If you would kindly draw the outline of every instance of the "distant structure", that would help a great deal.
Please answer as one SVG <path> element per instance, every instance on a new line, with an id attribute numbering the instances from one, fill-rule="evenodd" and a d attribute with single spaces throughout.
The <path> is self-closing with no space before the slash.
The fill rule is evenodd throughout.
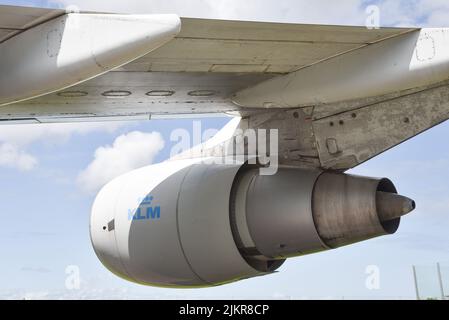
<path id="1" fill-rule="evenodd" d="M 449 300 L 449 266 L 443 266 L 439 263 L 437 263 L 436 266 L 412 266 L 415 288 L 416 296 L 417 300 Z"/>

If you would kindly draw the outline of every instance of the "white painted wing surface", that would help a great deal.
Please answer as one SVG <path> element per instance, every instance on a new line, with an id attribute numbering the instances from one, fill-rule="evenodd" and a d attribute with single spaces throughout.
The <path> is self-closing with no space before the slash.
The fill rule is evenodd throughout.
<path id="1" fill-rule="evenodd" d="M 2 106 L 0 110 L 0 119 L 3 123 L 32 122 L 87 121 L 105 119 L 141 118 L 198 115 L 237 112 L 245 109 L 231 102 L 233 95 L 244 89 L 265 81 L 393 37 L 409 32 L 414 29 L 390 28 L 369 30 L 364 27 L 351 27 L 211 20 L 183 18 L 181 31 L 173 40 L 140 58 L 103 75 L 55 93 L 23 102 Z M 0 28 L 5 29 L 15 26 L 17 32 L 46 19 L 64 14 L 61 10 L 56 10 L 0 6 Z M 5 30 L 5 37 L 13 35 Z"/>

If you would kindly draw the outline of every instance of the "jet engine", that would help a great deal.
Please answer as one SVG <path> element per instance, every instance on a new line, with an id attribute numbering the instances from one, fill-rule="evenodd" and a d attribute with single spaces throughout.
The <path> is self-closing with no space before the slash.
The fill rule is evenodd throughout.
<path id="1" fill-rule="evenodd" d="M 286 259 L 336 248 L 376 237 L 396 233 L 401 217 L 416 208 L 414 201 L 398 194 L 391 180 L 362 177 L 339 173 L 281 167 L 274 176 L 262 176 L 258 167 L 244 164 L 206 164 L 199 160 L 182 160 L 162 163 L 140 169 L 116 178 L 101 190 L 93 205 L 90 227 L 91 240 L 97 256 L 110 271 L 123 278 L 141 284 L 164 287 L 208 287 L 272 273 L 278 269 Z"/>

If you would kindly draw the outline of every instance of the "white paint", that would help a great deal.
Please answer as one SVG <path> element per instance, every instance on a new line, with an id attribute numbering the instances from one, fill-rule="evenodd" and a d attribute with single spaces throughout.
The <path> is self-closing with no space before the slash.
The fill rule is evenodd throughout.
<path id="1" fill-rule="evenodd" d="M 303 69 L 285 76 L 275 78 L 239 92 L 234 99 L 235 103 L 241 106 L 252 107 L 293 107 L 322 104 L 376 96 L 441 82 L 449 78 L 449 29 L 440 28 L 436 29 L 425 29 L 410 33 L 371 45 Z"/>
<path id="2" fill-rule="evenodd" d="M 67 14 L 30 29 L 0 44 L 0 95 L 0 105 L 21 101 L 65 88 L 95 77 L 138 58 L 161 46 L 178 34 L 180 30 L 180 18 L 175 15 L 120 15 L 98 14 L 73 14 Z"/>
<path id="3" fill-rule="evenodd" d="M 171 176 L 193 164 L 200 163 L 201 159 L 190 160 L 171 162 L 166 162 L 139 169 L 120 176 L 116 178 L 103 187 L 97 196 L 93 205 L 90 221 L 90 234 L 93 246 L 98 257 L 108 269 L 123 277 L 128 277 L 135 282 L 133 275 L 127 270 L 123 261 L 129 258 L 129 232 L 132 225 L 133 221 L 128 220 L 128 210 L 139 207 L 142 200 L 149 195 L 152 190 L 165 181 Z M 113 219 L 115 219 L 115 228 L 114 232 L 104 232 L 103 226 Z M 182 260 L 178 260 L 178 265 L 169 266 L 172 268 L 180 268 Z M 169 220 L 170 216 L 163 220 L 169 223 L 174 223 L 176 229 L 176 222 Z M 176 188 L 178 181 L 172 181 L 173 186 L 170 189 Z M 167 244 L 163 245 L 165 250 Z"/>
<path id="4" fill-rule="evenodd" d="M 163 163 L 143 168 L 123 175 L 106 185 L 100 192 L 95 201 L 92 209 L 90 230 L 92 242 L 96 253 L 105 266 L 123 278 L 143 284 L 162 286 L 211 286 L 259 275 L 242 257 L 235 243 L 232 233 L 229 214 L 229 198 L 234 179 L 243 163 L 227 166 L 205 165 L 202 159 L 190 159 Z M 130 219 L 137 209 L 145 206 L 160 207 L 160 219 Z M 106 227 L 114 219 L 114 229 L 110 230 Z M 144 199 L 152 199 L 144 205 Z"/>

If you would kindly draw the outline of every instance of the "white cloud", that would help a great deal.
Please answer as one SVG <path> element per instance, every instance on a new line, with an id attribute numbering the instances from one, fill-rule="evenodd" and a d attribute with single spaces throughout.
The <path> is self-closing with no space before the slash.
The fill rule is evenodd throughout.
<path id="1" fill-rule="evenodd" d="M 52 145 L 60 145 L 68 142 L 73 135 L 85 135 L 94 132 L 101 132 L 112 133 L 127 123 L 107 122 L 109 123 L 78 123 L 56 124 L 46 124 L 6 125 L 0 126 L 0 167 L 13 168 L 22 171 L 29 171 L 35 168 L 38 164 L 38 159 L 28 151 L 28 147 L 36 142 Z"/>
<path id="2" fill-rule="evenodd" d="M 78 182 L 81 188 L 88 192 L 95 192 L 105 184 L 117 176 L 152 163 L 154 159 L 164 146 L 164 141 L 160 133 L 155 132 L 151 133 L 146 133 L 135 131 L 120 136 L 113 142 L 112 146 L 103 146 L 98 148 L 95 152 L 94 159 L 85 170 L 80 173 L 78 177 Z"/>
<path id="3" fill-rule="evenodd" d="M 16 145 L 8 143 L 0 143 L 0 166 L 2 167 L 15 168 L 21 171 L 27 171 L 31 170 L 36 166 L 38 162 L 36 158 L 29 154 L 24 151 L 20 150 Z"/>
<path id="4" fill-rule="evenodd" d="M 21 147 L 25 147 L 35 142 L 40 141 L 52 144 L 62 144 L 68 141 L 73 134 L 85 135 L 94 132 L 103 132 L 112 133 L 126 124 L 122 122 L 92 122 L 94 123 L 86 122 L 82 123 L 69 123 L 47 124 L 39 124 L 5 125 L 0 126 L 0 142 L 7 142 Z"/>

